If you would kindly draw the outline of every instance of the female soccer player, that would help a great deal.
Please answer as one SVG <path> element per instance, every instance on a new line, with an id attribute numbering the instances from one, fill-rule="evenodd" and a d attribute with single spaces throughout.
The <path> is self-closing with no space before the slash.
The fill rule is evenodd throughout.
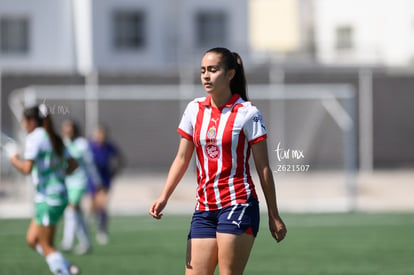
<path id="1" fill-rule="evenodd" d="M 220 275 L 231 274 L 242 274 L 247 262 L 259 225 L 259 211 L 257 195 L 250 174 L 248 160 L 252 151 L 255 164 L 267 204 L 270 232 L 277 242 L 283 240 L 287 231 L 278 211 L 273 177 L 268 161 L 266 138 L 266 129 L 259 111 L 247 100 L 246 83 L 242 61 L 239 55 L 224 48 L 212 48 L 204 54 L 201 64 L 201 81 L 208 96 L 196 99 L 188 104 L 178 128 L 178 133 L 182 136 L 176 157 L 172 164 L 164 187 L 160 197 L 150 206 L 149 214 L 159 220 L 170 196 L 186 171 L 194 149 L 196 154 L 197 178 L 198 183 L 196 208 L 192 220 L 187 245 L 186 274 L 213 274 L 218 263 Z"/>
<path id="2" fill-rule="evenodd" d="M 106 207 L 108 199 L 108 195 L 114 175 L 118 173 L 122 165 L 122 159 L 119 150 L 111 143 L 107 139 L 107 132 L 104 126 L 100 125 L 94 132 L 93 138 L 90 142 L 90 146 L 99 175 L 102 181 L 102 185 L 97 188 L 92 184 L 89 184 L 89 191 L 92 197 L 92 210 L 97 214 L 98 222 L 98 228 L 96 237 L 97 243 L 104 245 L 108 243 L 108 216 Z"/>
<path id="3" fill-rule="evenodd" d="M 68 274 L 79 274 L 79 269 L 75 266 L 70 264 L 64 257 L 54 246 L 54 240 L 56 225 L 62 215 L 67 203 L 67 192 L 64 180 L 66 174 L 69 174 L 77 168 L 77 162 L 69 156 L 60 137 L 54 131 L 50 115 L 48 115 L 46 106 L 44 104 L 30 108 L 25 109 L 23 114 L 22 125 L 27 132 L 24 158 L 22 159 L 15 153 L 11 158 L 11 162 L 18 170 L 24 174 L 32 174 L 35 191 L 35 216 L 30 225 L 27 234 L 27 243 L 40 254 L 45 256 L 48 265 L 53 274 L 67 275 Z"/>
<path id="4" fill-rule="evenodd" d="M 76 234 L 79 243 L 75 251 L 78 254 L 84 254 L 90 251 L 91 245 L 85 221 L 81 209 L 81 200 L 87 188 L 88 182 L 88 178 L 95 185 L 99 186 L 101 181 L 95 166 L 89 144 L 86 138 L 81 137 L 78 125 L 72 120 L 65 120 L 62 125 L 62 135 L 64 139 L 64 142 L 71 156 L 75 159 L 79 166 L 74 172 L 66 177 L 66 185 L 68 189 L 68 194 L 69 204 L 65 211 L 64 220 L 64 227 L 62 245 L 62 249 L 65 251 L 71 251 Z"/>

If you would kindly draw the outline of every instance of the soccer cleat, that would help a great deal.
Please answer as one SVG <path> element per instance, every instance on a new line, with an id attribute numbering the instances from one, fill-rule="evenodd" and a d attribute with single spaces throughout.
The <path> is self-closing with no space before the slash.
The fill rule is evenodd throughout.
<path id="1" fill-rule="evenodd" d="M 99 232 L 98 234 L 97 232 L 96 238 L 97 242 L 101 245 L 105 245 L 108 244 L 109 241 L 108 236 L 107 234 L 103 232 Z"/>
<path id="2" fill-rule="evenodd" d="M 62 244 L 61 247 L 61 251 L 66 252 L 66 253 L 71 252 L 72 248 L 73 247 L 67 246 Z"/>
<path id="3" fill-rule="evenodd" d="M 80 273 L 80 268 L 77 266 L 72 264 L 69 268 L 69 271 L 70 275 L 79 275 Z"/>
<path id="4" fill-rule="evenodd" d="M 75 248 L 74 252 L 79 255 L 82 255 L 90 253 L 92 251 L 92 247 L 89 245 L 80 245 L 80 244 Z"/>

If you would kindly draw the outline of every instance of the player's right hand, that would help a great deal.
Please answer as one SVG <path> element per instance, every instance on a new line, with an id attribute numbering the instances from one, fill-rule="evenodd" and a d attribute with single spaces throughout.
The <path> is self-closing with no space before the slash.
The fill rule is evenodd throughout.
<path id="1" fill-rule="evenodd" d="M 14 157 L 19 154 L 19 148 L 17 144 L 18 143 L 12 142 L 7 142 L 3 147 L 3 148 L 7 155 L 10 159 Z"/>

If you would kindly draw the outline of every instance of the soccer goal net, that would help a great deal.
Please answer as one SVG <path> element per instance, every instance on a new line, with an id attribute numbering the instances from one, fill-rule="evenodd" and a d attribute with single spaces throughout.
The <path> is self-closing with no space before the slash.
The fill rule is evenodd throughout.
<path id="1" fill-rule="evenodd" d="M 281 189 L 295 197 L 286 203 L 291 210 L 332 210 L 341 209 L 347 210 L 355 208 L 355 188 L 354 175 L 356 167 L 356 121 L 355 116 L 356 106 L 355 93 L 351 85 L 327 85 L 314 84 L 310 85 L 249 85 L 249 99 L 261 110 L 267 128 L 268 138 L 269 162 Z M 57 129 L 65 118 L 75 119 L 83 127 L 85 135 L 90 136 L 94 127 L 100 122 L 109 128 L 111 139 L 119 146 L 125 157 L 130 171 L 146 170 L 166 172 L 176 153 L 179 138 L 176 132 L 177 127 L 184 109 L 188 102 L 196 97 L 203 96 L 204 92 L 200 86 L 186 85 L 140 85 L 136 86 L 33 86 L 14 91 L 9 99 L 10 106 L 16 118 L 15 136 L 22 139 L 22 133 L 18 124 L 24 106 L 45 103 L 53 117 Z"/>

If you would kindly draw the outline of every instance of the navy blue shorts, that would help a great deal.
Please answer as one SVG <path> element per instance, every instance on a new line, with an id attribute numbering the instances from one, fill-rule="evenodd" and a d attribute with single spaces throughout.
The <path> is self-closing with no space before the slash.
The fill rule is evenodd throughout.
<path id="1" fill-rule="evenodd" d="M 258 201 L 255 199 L 250 199 L 248 202 L 227 207 L 219 210 L 211 211 L 195 211 L 193 215 L 189 234 L 188 235 L 188 239 L 197 238 L 216 238 L 216 233 L 226 233 L 238 235 L 245 233 L 252 234 L 255 238 L 259 229 L 260 217 Z"/>
<path id="2" fill-rule="evenodd" d="M 94 196 L 98 190 L 99 188 L 103 188 L 107 190 L 109 190 L 111 186 L 110 182 L 104 183 L 100 186 L 96 186 L 91 180 L 88 180 L 87 190 L 89 195 L 92 196 Z"/>

